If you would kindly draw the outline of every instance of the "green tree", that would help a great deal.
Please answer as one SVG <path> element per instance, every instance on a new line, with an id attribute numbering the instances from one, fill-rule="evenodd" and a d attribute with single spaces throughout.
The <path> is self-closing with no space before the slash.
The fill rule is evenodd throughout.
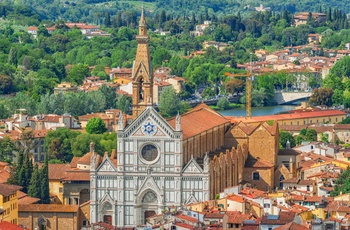
<path id="1" fill-rule="evenodd" d="M 111 109 L 115 108 L 116 104 L 116 98 L 117 94 L 116 93 L 116 89 L 108 86 L 105 84 L 104 84 L 97 90 L 99 91 L 105 96 L 106 100 L 106 104 L 105 109 Z"/>
<path id="2" fill-rule="evenodd" d="M 15 90 L 14 87 L 13 83 L 12 78 L 6 75 L 0 75 L 0 94 L 8 94 L 14 91 Z"/>
<path id="3" fill-rule="evenodd" d="M 35 165 L 28 189 L 28 195 L 32 197 L 41 198 L 41 180 L 39 171 L 38 166 L 36 163 Z"/>
<path id="4" fill-rule="evenodd" d="M 47 151 L 49 159 L 56 159 L 61 161 L 65 163 L 70 162 L 73 156 L 72 151 L 72 144 L 75 140 L 77 136 L 81 134 L 80 132 L 71 130 L 67 128 L 58 128 L 58 129 L 51 131 L 48 132 L 45 138 L 45 148 Z"/>
<path id="5" fill-rule="evenodd" d="M 132 98 L 130 96 L 126 95 L 121 95 L 123 96 L 118 97 L 117 102 L 117 108 L 123 112 L 124 113 L 130 113 L 130 109 L 132 101 Z"/>
<path id="6" fill-rule="evenodd" d="M 290 148 L 292 148 L 296 146 L 296 142 L 295 139 L 292 134 L 283 130 L 280 130 L 280 136 L 279 143 L 281 148 L 285 149 L 286 147 L 287 142 L 289 141 L 290 145 Z"/>
<path id="7" fill-rule="evenodd" d="M 160 96 L 159 105 L 158 107 L 161 114 L 166 117 L 171 117 L 177 114 L 180 110 L 180 100 L 174 88 L 172 87 L 166 87 L 162 92 Z"/>
<path id="8" fill-rule="evenodd" d="M 42 204 L 49 204 L 50 202 L 49 185 L 48 167 L 48 158 L 46 155 L 43 167 L 40 170 L 40 178 L 41 186 L 40 184 L 41 192 L 40 198 Z"/>
<path id="9" fill-rule="evenodd" d="M 95 151 L 100 154 L 103 154 L 106 150 L 101 144 L 101 140 L 106 136 L 104 135 L 108 135 L 108 133 L 102 134 L 92 134 L 86 133 L 78 136 L 77 137 L 75 141 L 72 145 L 72 152 L 74 156 L 82 156 L 87 153 L 89 152 L 89 144 L 92 142 L 96 143 L 95 144 Z"/>
<path id="10" fill-rule="evenodd" d="M 26 193 L 27 193 L 30 182 L 32 176 L 32 172 L 33 168 L 31 159 L 29 159 L 29 153 L 25 153 L 24 156 L 23 164 L 19 172 L 20 172 L 18 177 L 19 183 L 19 185 L 23 187 L 22 191 Z"/>
<path id="11" fill-rule="evenodd" d="M 316 130 L 312 129 L 307 129 L 306 135 L 305 136 L 305 140 L 310 141 L 317 141 L 317 134 Z"/>
<path id="12" fill-rule="evenodd" d="M 162 66 L 171 59 L 171 56 L 168 50 L 164 48 L 157 48 L 155 51 L 153 56 L 152 63 L 156 68 Z"/>
<path id="13" fill-rule="evenodd" d="M 70 82 L 78 84 L 82 84 L 84 78 L 90 75 L 89 67 L 87 65 L 81 64 L 77 64 L 79 65 L 73 65 L 69 72 L 67 77 Z"/>
<path id="14" fill-rule="evenodd" d="M 107 131 L 106 125 L 102 119 L 100 118 L 91 118 L 87 123 L 85 129 L 89 134 L 101 134 Z"/>
<path id="15" fill-rule="evenodd" d="M 18 60 L 17 53 L 17 49 L 15 47 L 11 47 L 10 52 L 8 58 L 8 63 L 11 65 L 15 65 L 13 66 L 17 67 Z"/>
<path id="16" fill-rule="evenodd" d="M 0 102 L 0 119 L 6 119 L 10 117 L 11 116 L 11 112 L 9 110 L 4 104 Z"/>
<path id="17" fill-rule="evenodd" d="M 226 97 L 222 97 L 217 103 L 217 107 L 221 110 L 226 110 L 230 108 L 230 104 L 227 98 Z"/>
<path id="18" fill-rule="evenodd" d="M 350 192 L 350 167 L 346 167 L 348 168 L 341 174 L 339 176 L 335 183 L 334 190 L 329 194 L 332 196 L 337 196 L 341 194 L 339 193 L 345 194 Z"/>
<path id="19" fill-rule="evenodd" d="M 13 153 L 16 149 L 14 142 L 7 136 L 1 139 L 0 140 L 0 161 L 11 162 L 12 162 L 13 154 Z"/>
<path id="20" fill-rule="evenodd" d="M 318 88 L 320 89 L 315 88 L 309 100 L 312 104 L 317 105 L 322 105 L 331 106 L 332 104 L 332 100 L 333 92 L 332 88 Z"/>

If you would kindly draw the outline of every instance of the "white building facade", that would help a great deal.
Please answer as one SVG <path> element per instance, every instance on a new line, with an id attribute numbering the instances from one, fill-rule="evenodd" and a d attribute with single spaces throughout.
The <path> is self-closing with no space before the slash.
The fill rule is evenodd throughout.
<path id="1" fill-rule="evenodd" d="M 183 135 L 181 127 L 181 117 L 177 115 L 175 127 L 171 126 L 151 105 L 151 97 L 150 102 L 140 114 L 138 114 L 130 125 L 126 126 L 124 115 L 121 112 L 118 120 L 117 143 L 117 154 L 110 157 L 105 155 L 102 162 L 96 152 L 91 155 L 90 176 L 90 205 L 91 223 L 105 222 L 117 227 L 135 227 L 146 223 L 146 218 L 167 211 L 174 211 L 186 204 L 200 201 L 209 200 L 209 159 L 207 154 L 199 165 L 193 157 L 186 163 L 183 159 Z M 135 63 L 133 75 L 137 79 L 144 79 L 153 84 L 151 70 L 147 69 L 148 57 L 148 49 L 144 44 L 148 42 L 146 32 L 144 12 L 142 12 L 139 31 L 145 34 L 139 37 L 138 43 L 143 45 L 143 51 L 138 49 Z M 145 78 L 145 73 L 150 74 L 150 78 Z M 138 86 L 144 87 L 145 83 Z M 136 102 L 141 101 L 137 97 Z M 135 95 L 140 97 L 141 93 Z"/>

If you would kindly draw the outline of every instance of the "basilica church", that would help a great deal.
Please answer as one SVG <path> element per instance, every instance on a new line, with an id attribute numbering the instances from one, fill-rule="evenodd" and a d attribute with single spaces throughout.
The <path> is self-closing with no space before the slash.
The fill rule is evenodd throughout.
<path id="1" fill-rule="evenodd" d="M 265 123 L 257 124 L 250 126 L 243 124 L 231 124 L 231 121 L 203 104 L 199 105 L 186 113 L 167 120 L 160 115 L 153 107 L 153 77 L 151 60 L 148 46 L 149 38 L 147 31 L 144 10 L 142 10 L 139 26 L 139 33 L 136 37 L 138 45 L 132 73 L 132 113 L 133 121 L 128 125 L 124 115 L 120 113 L 117 135 L 117 150 L 108 155 L 106 152 L 103 158 L 94 151 L 94 145 L 90 145 L 90 213 L 91 223 L 104 222 L 120 227 L 133 227 L 145 224 L 146 218 L 170 210 L 178 210 L 186 204 L 212 199 L 226 187 L 233 186 L 245 181 L 265 190 L 273 188 L 274 184 L 276 159 L 278 148 L 278 125 L 271 126 Z"/>

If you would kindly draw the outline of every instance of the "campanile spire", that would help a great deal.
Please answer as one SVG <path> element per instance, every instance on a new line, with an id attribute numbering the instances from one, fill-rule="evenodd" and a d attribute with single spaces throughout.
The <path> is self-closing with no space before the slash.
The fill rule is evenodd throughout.
<path id="1" fill-rule="evenodd" d="M 132 116 L 134 120 L 147 106 L 153 106 L 153 77 L 151 59 L 150 60 L 148 41 L 149 43 L 149 36 L 147 33 L 147 29 L 145 17 L 144 7 L 143 6 L 139 23 L 139 33 L 136 37 L 137 43 L 138 43 L 135 61 L 133 62 L 132 79 L 133 90 L 132 99 Z"/>

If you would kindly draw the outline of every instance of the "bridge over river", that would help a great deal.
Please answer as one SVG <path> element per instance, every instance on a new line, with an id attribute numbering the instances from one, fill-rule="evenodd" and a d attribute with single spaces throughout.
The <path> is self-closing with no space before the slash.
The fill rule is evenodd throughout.
<path id="1" fill-rule="evenodd" d="M 304 100 L 310 98 L 312 92 L 305 92 L 301 91 L 297 92 L 289 92 L 279 91 L 275 91 L 275 99 L 277 103 L 277 104 L 281 105 L 292 104 L 297 101 Z"/>

